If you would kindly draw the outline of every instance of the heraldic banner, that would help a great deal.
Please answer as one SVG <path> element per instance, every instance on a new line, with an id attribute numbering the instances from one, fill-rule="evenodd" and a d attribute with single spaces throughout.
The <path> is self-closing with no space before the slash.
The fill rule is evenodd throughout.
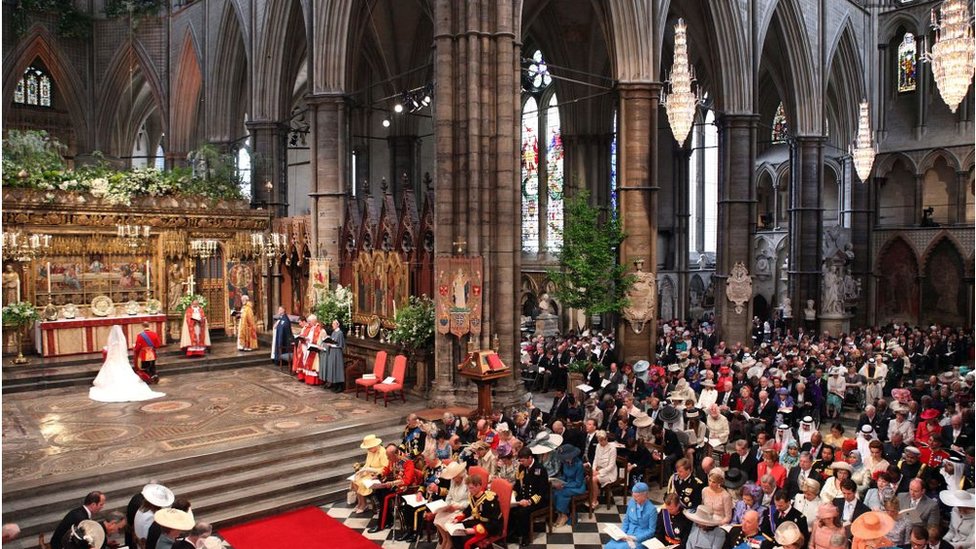
<path id="1" fill-rule="evenodd" d="M 308 307 L 310 311 L 314 309 L 317 303 L 325 299 L 329 291 L 330 275 L 330 260 L 326 258 L 310 258 L 309 261 Z"/>
<path id="2" fill-rule="evenodd" d="M 437 331 L 442 334 L 453 333 L 459 338 L 466 334 L 477 336 L 481 333 L 483 269 L 483 258 L 477 257 L 438 256 L 435 261 L 437 291 L 436 300 L 436 317 Z"/>

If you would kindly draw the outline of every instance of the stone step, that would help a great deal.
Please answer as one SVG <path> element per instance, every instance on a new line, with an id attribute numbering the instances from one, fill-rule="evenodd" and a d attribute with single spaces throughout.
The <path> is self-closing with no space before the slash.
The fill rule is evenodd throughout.
<path id="1" fill-rule="evenodd" d="M 82 361 L 59 362 L 31 367 L 4 367 L 2 393 L 7 394 L 64 387 L 89 385 L 101 368 L 102 360 L 100 356 Z M 234 368 L 271 364 L 270 357 L 263 351 L 244 354 L 236 354 L 187 359 L 180 350 L 176 348 L 175 352 L 160 356 L 157 365 L 158 373 L 162 376 L 169 376 L 200 372 L 211 372 Z"/>
<path id="2" fill-rule="evenodd" d="M 251 519 L 262 509 L 265 514 L 280 512 L 282 508 L 254 503 L 274 500 L 289 508 L 295 508 L 315 502 L 325 502 L 346 491 L 340 488 L 352 471 L 352 464 L 362 460 L 363 452 L 359 447 L 364 432 L 368 431 L 388 440 L 397 439 L 403 431 L 399 421 L 393 420 L 385 425 L 362 421 L 242 448 L 113 472 L 65 483 L 47 481 L 45 485 L 30 487 L 15 487 L 4 492 L 3 510 L 5 522 L 16 522 L 21 526 L 23 539 L 33 540 L 23 547 L 35 547 L 38 532 L 48 536 L 66 512 L 77 506 L 87 492 L 94 488 L 104 490 L 108 500 L 106 508 L 124 510 L 130 497 L 151 477 L 171 488 L 176 494 L 190 498 L 197 518 L 211 522 Z M 322 446 L 327 439 L 327 450 Z"/>

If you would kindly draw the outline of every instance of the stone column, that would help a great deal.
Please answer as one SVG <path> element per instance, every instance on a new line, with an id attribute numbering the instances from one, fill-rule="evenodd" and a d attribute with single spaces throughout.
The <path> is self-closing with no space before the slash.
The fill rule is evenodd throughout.
<path id="1" fill-rule="evenodd" d="M 433 121 L 436 156 L 435 163 L 435 249 L 438 256 L 451 254 L 454 242 L 466 241 L 467 255 L 482 256 L 484 265 L 482 331 L 474 344 L 481 349 L 490 348 L 493 336 L 498 335 L 500 360 L 512 369 L 512 375 L 497 382 L 494 402 L 503 405 L 514 403 L 518 362 L 519 322 L 518 298 L 521 242 L 519 191 L 520 28 L 521 3 L 514 0 L 473 0 L 466 2 L 435 0 L 434 5 L 434 83 Z M 435 336 L 435 375 L 431 399 L 446 404 L 475 402 L 474 385 L 455 375 L 468 339 L 439 334 Z"/>
<path id="2" fill-rule="evenodd" d="M 874 211 L 871 198 L 875 182 L 874 178 L 869 178 L 868 182 L 851 181 L 850 217 L 851 221 L 851 240 L 854 250 L 854 259 L 851 266 L 852 274 L 861 284 L 861 293 L 854 312 L 853 325 L 858 326 L 869 325 L 870 321 L 868 317 L 870 281 L 872 277 L 871 235 L 874 227 Z M 852 170 L 851 162 L 847 161 L 845 165 Z"/>
<path id="3" fill-rule="evenodd" d="M 915 177 L 914 200 L 913 217 L 914 225 L 919 227 L 922 223 L 923 217 L 923 210 L 926 206 L 924 203 L 924 174 L 916 174 Z"/>
<path id="4" fill-rule="evenodd" d="M 962 224 L 966 222 L 967 197 L 968 189 L 969 173 L 965 171 L 960 171 L 956 173 L 956 190 L 955 194 L 956 204 L 955 218 L 953 220 L 950 212 L 950 221 L 957 224 Z"/>
<path id="5" fill-rule="evenodd" d="M 793 177 L 790 190 L 790 274 L 791 296 L 794 310 L 800 313 L 793 316 L 802 321 L 807 299 L 815 300 L 815 307 L 818 312 L 822 304 L 820 297 L 822 242 L 823 225 L 821 208 L 823 151 L 824 138 L 812 136 L 801 136 L 796 139 L 793 152 L 792 167 Z"/>
<path id="6" fill-rule="evenodd" d="M 620 216 L 627 237 L 621 247 L 619 261 L 632 269 L 633 261 L 641 257 L 644 261 L 644 268 L 656 276 L 657 254 L 657 149 L 660 91 L 661 83 L 622 83 L 618 84 L 620 97 L 618 155 L 619 171 L 618 184 Z M 654 356 L 656 316 L 656 310 L 641 334 L 636 334 L 628 323 L 622 319 L 617 331 L 618 349 L 618 360 L 632 363 L 640 359 L 652 360 Z"/>
<path id="7" fill-rule="evenodd" d="M 735 263 L 742 262 L 752 275 L 754 240 L 756 228 L 755 181 L 756 136 L 758 116 L 752 114 L 720 115 L 718 122 L 719 165 L 718 170 L 718 214 L 716 268 L 713 277 L 716 320 L 719 330 L 719 338 L 725 340 L 730 346 L 740 341 L 743 345 L 750 345 L 752 309 L 752 299 L 745 303 L 741 312 L 736 312 L 735 306 L 728 298 L 726 292 L 728 278 Z"/>
<path id="8" fill-rule="evenodd" d="M 272 121 L 249 121 L 247 126 L 251 139 L 251 160 L 252 164 L 251 181 L 252 205 L 264 207 L 273 211 L 277 217 L 287 217 L 287 149 L 286 142 L 288 127 L 280 122 Z M 269 181 L 272 185 L 271 191 L 266 187 Z"/>
<path id="9" fill-rule="evenodd" d="M 339 227 L 342 221 L 348 189 L 347 152 L 348 139 L 347 130 L 347 109 L 341 93 L 324 93 L 307 96 L 310 123 L 311 173 L 312 177 L 310 197 L 311 203 L 311 233 L 314 244 L 312 254 L 330 258 L 334 261 L 330 266 L 332 281 L 338 281 Z"/>
<path id="10" fill-rule="evenodd" d="M 887 134 L 886 117 L 889 89 L 892 89 L 896 82 L 890 82 L 888 77 L 890 59 L 888 58 L 887 43 L 878 44 L 878 81 L 880 84 L 877 94 L 877 108 L 873 110 L 877 124 L 877 134 L 879 139 L 883 140 Z"/>
<path id="11" fill-rule="evenodd" d="M 690 215 L 689 210 L 690 174 L 689 165 L 692 153 L 691 148 L 683 148 L 675 146 L 673 156 L 674 160 L 673 174 L 674 190 L 673 194 L 674 200 L 673 208 L 676 219 L 675 226 L 675 238 L 676 246 L 674 262 L 674 269 L 678 274 L 678 281 L 677 294 L 678 306 L 675 312 L 676 316 L 683 319 L 687 317 L 690 302 L 689 257 L 689 227 Z"/>
<path id="12" fill-rule="evenodd" d="M 915 123 L 915 140 L 921 139 L 925 133 L 927 122 L 927 114 L 929 98 L 929 84 L 931 80 L 931 72 L 930 63 L 916 62 L 916 83 L 917 117 Z M 926 51 L 926 35 L 920 35 L 916 37 L 916 51 L 921 52 Z"/>

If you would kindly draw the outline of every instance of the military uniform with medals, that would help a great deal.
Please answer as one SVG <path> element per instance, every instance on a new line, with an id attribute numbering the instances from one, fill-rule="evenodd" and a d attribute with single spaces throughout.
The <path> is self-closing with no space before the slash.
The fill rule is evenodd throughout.
<path id="1" fill-rule="evenodd" d="M 772 549 L 775 545 L 773 539 L 766 535 L 760 531 L 753 535 L 748 535 L 743 532 L 740 526 L 736 526 L 729 531 L 723 549 Z"/>
<path id="2" fill-rule="evenodd" d="M 666 494 L 672 493 L 676 493 L 683 509 L 695 509 L 701 504 L 702 498 L 702 491 L 704 487 L 703 481 L 692 474 L 686 479 L 681 479 L 675 472 L 669 481 Z"/>
<path id="3" fill-rule="evenodd" d="M 444 468 L 443 464 L 439 462 L 437 466 L 424 469 L 423 480 L 418 489 L 418 495 L 429 501 L 446 498 L 451 481 L 439 478 Z M 426 505 L 414 507 L 402 502 L 405 518 L 401 535 L 396 540 L 407 540 L 412 541 L 419 527 L 420 522 L 427 511 Z M 431 490 L 430 486 L 435 484 L 435 488 Z"/>
<path id="4" fill-rule="evenodd" d="M 503 525 L 503 515 L 498 497 L 492 490 L 485 490 L 479 497 L 469 496 L 470 504 L 467 515 L 460 521 L 465 528 L 471 528 L 475 530 L 474 535 L 464 536 L 453 536 L 452 541 L 455 549 L 470 549 L 483 539 L 496 536 L 501 533 Z"/>
<path id="5" fill-rule="evenodd" d="M 684 546 L 684 543 L 687 538 L 692 526 L 691 522 L 681 511 L 673 517 L 665 508 L 658 515 L 655 536 L 664 546 L 673 545 Z"/>
<path id="6" fill-rule="evenodd" d="M 532 464 L 527 468 L 519 464 L 513 491 L 514 498 L 516 502 L 528 500 L 530 505 L 523 507 L 514 503 L 510 506 L 509 533 L 523 539 L 527 538 L 529 531 L 529 516 L 538 509 L 548 507 L 549 499 L 549 477 L 547 471 L 537 459 L 533 459 Z"/>
<path id="7" fill-rule="evenodd" d="M 420 426 L 412 428 L 405 428 L 402 443 L 406 450 L 407 455 L 412 458 L 420 455 L 423 451 L 427 434 Z"/>

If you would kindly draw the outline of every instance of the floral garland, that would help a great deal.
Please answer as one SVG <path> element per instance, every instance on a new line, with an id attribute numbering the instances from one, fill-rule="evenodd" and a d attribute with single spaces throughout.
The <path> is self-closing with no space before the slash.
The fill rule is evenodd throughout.
<path id="1" fill-rule="evenodd" d="M 351 325 L 351 315 L 352 292 L 350 288 L 338 284 L 335 290 L 327 292 L 322 300 L 315 304 L 313 310 L 321 323 L 330 327 L 332 320 L 339 320 L 341 326 L 346 329 Z"/>

